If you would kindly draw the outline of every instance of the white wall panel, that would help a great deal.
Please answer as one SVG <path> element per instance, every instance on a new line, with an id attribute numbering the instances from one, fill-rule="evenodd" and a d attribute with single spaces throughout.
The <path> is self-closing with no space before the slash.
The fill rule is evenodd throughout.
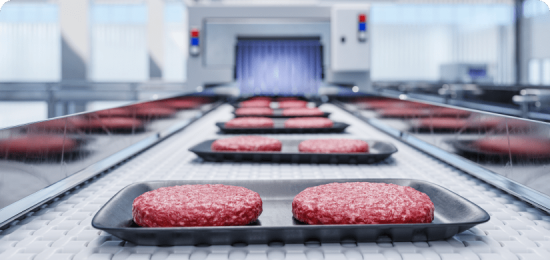
<path id="1" fill-rule="evenodd" d="M 0 102 L 0 111 L 16 111 L 16 113 L 0 113 L 0 129 L 33 122 L 44 120 L 48 119 L 48 110 L 47 103 L 39 101 L 33 102 L 14 102 L 10 101 L 8 102 Z"/>
<path id="2" fill-rule="evenodd" d="M 145 81 L 149 79 L 149 64 L 147 48 L 146 29 L 144 25 L 120 24 L 97 24 L 92 26 L 92 47 L 90 79 L 94 81 L 125 82 L 123 81 Z"/>
<path id="3" fill-rule="evenodd" d="M 61 79 L 60 42 L 59 24 L 53 23 L 28 23 L 0 22 L 0 81 L 24 81 L 29 82 L 52 81 L 57 81 Z"/>
<path id="4" fill-rule="evenodd" d="M 371 27 L 372 50 L 372 68 L 371 75 L 374 80 L 437 80 L 439 77 L 439 65 L 451 61 L 452 47 L 449 28 L 445 26 L 435 25 L 382 25 L 378 24 Z"/>
<path id="5" fill-rule="evenodd" d="M 401 80 L 426 81 L 436 81 L 440 79 L 439 71 L 441 65 L 452 63 L 480 63 L 487 64 L 489 69 L 489 75 L 494 78 L 494 83 L 514 83 L 514 50 L 513 27 L 513 5 L 492 4 L 486 5 L 445 4 L 402 5 L 374 4 L 371 13 L 372 79 L 376 81 L 397 81 Z"/>
<path id="6" fill-rule="evenodd" d="M 183 26 L 178 24 L 169 24 L 165 25 L 164 48 L 164 55 L 163 78 L 165 81 L 176 82 L 181 82 L 186 80 L 186 65 L 188 45 L 188 38 Z"/>
<path id="7" fill-rule="evenodd" d="M 550 58 L 550 11 L 546 12 L 548 13 L 532 18 L 528 21 L 531 23 L 531 37 L 532 35 L 531 44 L 531 52 L 532 58 Z"/>

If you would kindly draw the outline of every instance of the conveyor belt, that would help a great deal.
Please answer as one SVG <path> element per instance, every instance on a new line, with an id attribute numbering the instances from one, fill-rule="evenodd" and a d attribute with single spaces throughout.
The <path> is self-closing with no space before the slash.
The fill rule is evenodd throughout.
<path id="1" fill-rule="evenodd" d="M 146 151 L 109 173 L 54 202 L 0 233 L 0 259 L 60 259 L 95 259 L 145 259 L 158 260 L 179 259 L 206 260 L 225 259 L 267 259 L 271 260 L 320 259 L 550 259 L 550 216 L 539 210 L 471 176 L 389 137 L 333 105 L 323 105 L 321 109 L 332 113 L 331 119 L 351 124 L 347 134 L 338 135 L 352 138 L 375 139 L 390 141 L 400 150 L 385 162 L 373 165 L 311 165 L 239 163 L 206 163 L 186 150 L 191 146 L 204 140 L 220 137 L 214 123 L 231 119 L 232 106 L 224 105 L 175 135 Z M 340 244 L 321 244 L 317 243 L 295 244 L 245 245 L 194 247 L 190 246 L 172 247 L 153 247 L 137 246 L 90 227 L 90 222 L 96 211 L 119 190 L 131 183 L 146 180 L 185 179 L 282 179 L 323 178 L 414 178 L 427 180 L 444 186 L 478 204 L 491 214 L 491 220 L 445 241 L 406 243 L 394 243 L 383 241 L 376 243 L 364 243 L 344 242 Z M 301 139 L 305 135 L 272 135 L 273 137 L 289 139 Z M 332 136 L 323 134 L 307 136 L 323 137 Z"/>

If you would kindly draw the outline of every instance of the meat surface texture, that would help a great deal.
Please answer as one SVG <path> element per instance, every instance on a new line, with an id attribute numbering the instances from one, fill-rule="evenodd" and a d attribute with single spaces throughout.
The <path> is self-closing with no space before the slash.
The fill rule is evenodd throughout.
<path id="1" fill-rule="evenodd" d="M 302 118 L 292 118 L 285 121 L 285 128 L 329 128 L 333 126 L 333 121 L 327 118 L 317 117 L 304 117 Z"/>
<path id="2" fill-rule="evenodd" d="M 324 112 L 317 108 L 287 108 L 289 109 L 284 109 L 282 113 L 284 117 L 285 116 L 320 116 L 324 115 Z"/>
<path id="3" fill-rule="evenodd" d="M 363 153 L 368 152 L 369 148 L 367 143 L 361 140 L 347 139 L 313 139 L 300 142 L 299 147 L 298 146 L 300 152 L 319 153 Z"/>
<path id="4" fill-rule="evenodd" d="M 282 147 L 282 143 L 277 139 L 259 136 L 238 136 L 236 137 L 226 138 L 217 140 L 212 143 L 211 148 L 214 151 L 280 151 Z"/>
<path id="5" fill-rule="evenodd" d="M 308 102 L 307 101 L 297 100 L 286 100 L 282 101 L 279 101 L 278 106 L 279 104 L 279 108 L 285 109 L 286 108 L 303 108 L 307 107 Z"/>
<path id="6" fill-rule="evenodd" d="M 334 183 L 307 188 L 298 194 L 292 202 L 292 214 L 298 220 L 312 225 L 329 224 L 390 224 L 413 223 L 431 223 L 434 218 L 435 206 L 426 194 L 418 191 L 411 187 L 392 184 L 361 182 L 351 183 Z"/>
<path id="7" fill-rule="evenodd" d="M 252 108 L 246 107 L 248 108 L 240 108 L 236 109 L 235 114 L 239 116 L 266 116 L 273 115 L 273 110 L 270 108 L 265 107 L 261 108 Z"/>
<path id="8" fill-rule="evenodd" d="M 245 225 L 250 223 L 258 218 L 262 212 L 262 201 L 259 194 L 243 187 L 232 186 L 219 184 L 208 184 L 204 185 L 186 185 L 160 188 L 143 194 L 138 197 L 133 201 L 132 212 L 134 222 L 140 226 L 145 227 L 180 227 L 203 226 L 226 226 Z"/>
<path id="9" fill-rule="evenodd" d="M 254 100 L 249 100 L 241 102 L 240 101 L 239 107 L 245 108 L 256 107 L 269 107 L 271 102 L 270 100 L 256 99 Z"/>
<path id="10" fill-rule="evenodd" d="M 228 128 L 271 128 L 275 125 L 272 119 L 264 117 L 242 117 L 240 118 L 235 118 L 225 123 L 225 127 Z"/>

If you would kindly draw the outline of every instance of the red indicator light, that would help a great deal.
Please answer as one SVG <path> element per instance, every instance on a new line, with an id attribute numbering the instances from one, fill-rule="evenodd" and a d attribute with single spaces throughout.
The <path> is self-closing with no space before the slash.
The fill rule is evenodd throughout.
<path id="1" fill-rule="evenodd" d="M 366 15 L 364 14 L 359 14 L 359 22 L 363 23 L 366 22 Z"/>
<path id="2" fill-rule="evenodd" d="M 199 30 L 197 29 L 192 29 L 191 32 L 191 37 L 197 38 L 198 36 L 199 38 Z"/>

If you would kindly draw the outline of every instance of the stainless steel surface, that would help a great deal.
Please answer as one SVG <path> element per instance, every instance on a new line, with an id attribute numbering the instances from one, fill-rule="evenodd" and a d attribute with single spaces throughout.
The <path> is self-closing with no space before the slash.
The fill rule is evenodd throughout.
<path id="1" fill-rule="evenodd" d="M 397 138 L 437 157 L 494 185 L 545 209 L 550 212 L 550 188 L 546 184 L 550 179 L 550 172 L 546 169 L 549 165 L 550 147 L 550 124 L 514 118 L 483 112 L 470 111 L 470 115 L 466 118 L 460 118 L 450 115 L 446 118 L 438 118 L 435 112 L 426 117 L 421 118 L 413 115 L 405 115 L 401 118 L 382 118 L 380 112 L 387 108 L 381 107 L 377 110 L 365 110 L 366 106 L 378 98 L 367 98 L 355 100 L 354 105 L 345 107 L 354 109 L 355 113 L 374 126 Z M 418 109 L 409 97 L 408 101 L 392 99 L 387 99 L 388 109 L 398 109 L 404 113 L 408 111 Z M 469 141 L 476 152 L 462 149 L 454 143 Z M 437 109 L 437 106 L 425 104 L 423 109 Z M 543 152 L 535 152 L 538 144 Z M 493 142 L 488 145 L 482 142 Z"/>
<path id="2" fill-rule="evenodd" d="M 166 109 L 165 100 L 142 103 L 124 107 L 82 114 L 0 130 L 0 226 L 22 215 L 38 206 L 42 203 L 80 184 L 90 178 L 167 137 L 186 126 L 212 108 L 216 98 L 207 98 L 192 104 L 194 108 L 184 110 L 168 109 L 169 115 L 161 116 L 154 109 L 161 108 Z M 182 99 L 193 100 L 198 98 L 185 97 Z"/>
<path id="3" fill-rule="evenodd" d="M 331 118 L 351 125 L 342 137 L 353 138 L 377 139 L 394 143 L 399 150 L 389 161 L 373 165 L 262 164 L 254 163 L 211 163 L 200 160 L 186 149 L 204 140 L 220 138 L 214 122 L 231 120 L 232 107 L 226 105 L 215 110 L 166 140 L 161 142 L 104 175 L 55 200 L 0 232 L 0 259 L 116 259 L 136 260 L 141 259 L 165 260 L 170 259 L 266 259 L 272 260 L 321 259 L 432 259 L 549 259 L 550 215 L 476 178 L 401 142 L 375 129 L 354 116 L 330 104 L 320 107 L 332 113 Z M 365 178 L 409 178 L 425 180 L 442 186 L 477 204 L 491 215 L 491 220 L 445 240 L 428 242 L 402 243 L 383 241 L 375 243 L 357 243 L 351 239 L 340 243 L 321 243 L 313 240 L 303 244 L 272 243 L 257 245 L 237 244 L 230 246 L 143 247 L 117 238 L 108 233 L 94 229 L 90 223 L 95 212 L 115 194 L 129 184 L 151 180 L 268 180 L 291 179 L 335 179 Z M 320 138 L 334 136 L 322 134 L 285 135 L 286 139 Z"/>

